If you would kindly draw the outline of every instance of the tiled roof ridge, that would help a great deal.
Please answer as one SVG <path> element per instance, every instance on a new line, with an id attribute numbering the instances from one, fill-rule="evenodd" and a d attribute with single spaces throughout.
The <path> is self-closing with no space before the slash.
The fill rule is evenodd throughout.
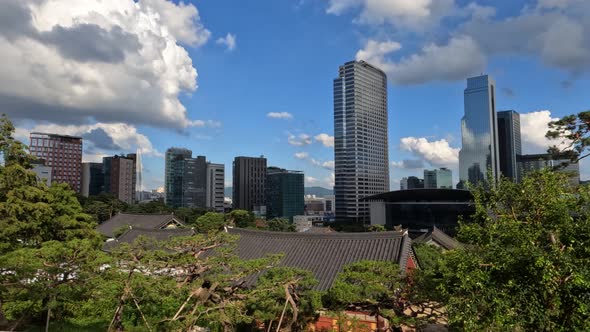
<path id="1" fill-rule="evenodd" d="M 140 227 L 129 225 L 129 229 L 125 231 L 133 230 L 137 231 L 154 233 L 165 232 L 170 232 L 172 233 L 177 232 L 175 233 L 185 232 L 189 230 L 193 230 L 195 229 L 191 227 L 175 228 L 159 228 L 157 229 Z"/>
<path id="2" fill-rule="evenodd" d="M 375 232 L 342 232 L 320 233 L 298 232 L 282 232 L 250 229 L 238 228 L 227 228 L 229 233 L 243 233 L 251 235 L 256 235 L 264 237 L 287 238 L 305 238 L 312 239 L 310 238 L 325 239 L 352 239 L 367 240 L 375 238 L 403 237 L 407 234 L 405 230 L 399 231 Z"/>

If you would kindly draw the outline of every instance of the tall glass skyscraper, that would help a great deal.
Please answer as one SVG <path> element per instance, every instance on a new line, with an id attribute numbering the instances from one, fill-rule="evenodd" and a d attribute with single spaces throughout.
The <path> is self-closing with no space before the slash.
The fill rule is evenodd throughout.
<path id="1" fill-rule="evenodd" d="M 520 115 L 515 111 L 510 110 L 506 111 L 497 112 L 498 124 L 498 142 L 500 170 L 503 176 L 511 179 L 516 182 L 520 181 L 518 174 L 517 157 L 522 154 L 520 124 Z"/>
<path id="2" fill-rule="evenodd" d="M 336 218 L 337 222 L 345 222 L 349 221 L 363 223 L 369 221 L 369 214 L 368 203 L 359 201 L 364 197 L 389 191 L 388 144 L 387 83 L 386 74 L 381 70 L 363 61 L 350 61 L 339 67 L 339 77 L 334 80 L 334 124 L 335 146 L 335 191 Z"/>
<path id="3" fill-rule="evenodd" d="M 281 217 L 288 218 L 291 223 L 293 220 L 293 216 L 299 215 L 303 215 L 305 206 L 304 197 L 304 172 L 287 170 L 275 167 L 268 167 L 265 188 L 267 212 L 267 218 Z"/>
<path id="4" fill-rule="evenodd" d="M 165 159 L 165 201 L 166 205 L 174 207 L 182 207 L 183 189 L 184 160 L 192 157 L 192 151 L 184 148 L 170 148 L 166 150 Z"/>
<path id="5" fill-rule="evenodd" d="M 495 100 L 495 82 L 491 76 L 483 75 L 467 79 L 467 87 L 464 92 L 464 115 L 461 122 L 462 136 L 462 148 L 459 154 L 460 178 L 462 184 L 468 183 L 475 184 L 482 182 L 486 182 L 488 169 L 491 172 L 493 177 L 497 178 L 500 171 L 498 154 L 498 141 L 497 118 Z"/>

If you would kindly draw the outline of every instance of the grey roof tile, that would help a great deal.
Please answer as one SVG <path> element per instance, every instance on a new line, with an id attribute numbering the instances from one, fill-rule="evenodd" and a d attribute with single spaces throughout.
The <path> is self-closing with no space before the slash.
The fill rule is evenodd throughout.
<path id="1" fill-rule="evenodd" d="M 184 227 L 184 224 L 172 214 L 139 214 L 119 213 L 98 226 L 97 229 L 101 234 L 113 239 L 115 231 L 124 227 L 137 227 L 145 229 L 160 229 L 172 222 L 174 222 Z"/>

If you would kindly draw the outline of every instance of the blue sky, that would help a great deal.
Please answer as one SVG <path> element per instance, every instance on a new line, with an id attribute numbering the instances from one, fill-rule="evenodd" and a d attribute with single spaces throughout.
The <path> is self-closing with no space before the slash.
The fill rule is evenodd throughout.
<path id="1" fill-rule="evenodd" d="M 169 146 L 190 147 L 195 155 L 205 155 L 212 162 L 225 163 L 228 186 L 231 179 L 231 162 L 235 156 L 266 156 L 270 165 L 305 171 L 307 185 L 331 186 L 333 151 L 326 139 L 333 134 L 332 83 L 340 64 L 358 57 L 382 67 L 389 76 L 389 136 L 392 188 L 398 188 L 401 176 L 421 175 L 423 168 L 449 166 L 457 183 L 457 152 L 461 145 L 460 120 L 463 113 L 463 91 L 467 77 L 489 72 L 497 81 L 497 109 L 515 109 L 523 115 L 524 152 L 543 152 L 547 143 L 542 137 L 548 120 L 589 109 L 590 99 L 590 24 L 583 19 L 590 14 L 590 5 L 584 0 L 497 1 L 421 0 L 318 0 L 194 1 L 183 3 L 156 0 L 87 2 L 83 5 L 66 0 L 45 0 L 54 6 L 43 7 L 26 1 L 20 12 L 31 12 L 33 32 L 20 26 L 0 25 L 0 46 L 11 51 L 1 69 L 3 85 L 28 86 L 29 95 L 7 88 L 0 89 L 0 105 L 4 105 L 17 124 L 17 137 L 26 138 L 29 130 L 49 130 L 85 136 L 86 160 L 97 160 L 104 155 L 143 149 L 146 190 L 163 185 L 164 165 L 162 155 Z M 73 53 L 57 34 L 64 30 L 85 38 L 68 38 L 69 44 L 92 39 L 79 25 L 93 24 L 115 37 L 104 39 L 105 48 Z M 44 67 L 43 74 L 52 82 L 72 76 L 65 84 L 44 83 L 10 69 L 15 66 Z M 22 56 L 31 43 L 48 54 L 23 64 Z M 590 168 L 582 163 L 582 179 L 590 178 Z M 269 113 L 288 114 L 288 118 L 270 118 Z M 23 3 L 10 0 L 15 8 Z"/>

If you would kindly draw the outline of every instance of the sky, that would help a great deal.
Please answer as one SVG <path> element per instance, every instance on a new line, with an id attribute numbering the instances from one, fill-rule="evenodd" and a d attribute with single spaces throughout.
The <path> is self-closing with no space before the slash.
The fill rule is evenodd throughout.
<path id="1" fill-rule="evenodd" d="M 306 186 L 332 187 L 334 178 L 332 80 L 338 76 L 338 66 L 353 59 L 368 61 L 384 70 L 388 76 L 389 148 L 391 188 L 396 190 L 402 177 L 413 175 L 421 177 L 424 168 L 447 167 L 453 170 L 453 183 L 458 182 L 458 153 L 461 146 L 460 120 L 463 114 L 463 93 L 467 78 L 487 73 L 497 81 L 497 110 L 515 110 L 521 114 L 523 153 L 543 153 L 551 143 L 544 136 L 549 120 L 590 109 L 590 0 L 471 1 L 453 0 L 187 0 L 1 0 L 0 13 L 0 110 L 15 122 L 17 138 L 28 144 L 30 131 L 77 135 L 84 137 L 84 161 L 100 161 L 103 156 L 142 151 L 144 190 L 162 187 L 164 180 L 164 153 L 168 147 L 185 147 L 213 162 L 226 164 L 226 186 L 231 186 L 232 159 L 236 156 L 266 156 L 269 165 L 304 171 Z M 590 179 L 590 162 L 581 163 L 581 179 Z"/>

